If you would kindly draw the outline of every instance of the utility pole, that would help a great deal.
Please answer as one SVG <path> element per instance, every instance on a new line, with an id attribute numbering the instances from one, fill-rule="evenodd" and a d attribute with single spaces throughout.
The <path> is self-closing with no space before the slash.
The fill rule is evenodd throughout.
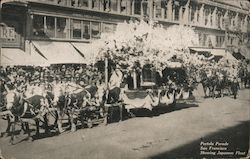
<path id="1" fill-rule="evenodd" d="M 0 67 L 2 64 L 2 51 L 1 53 L 2 45 L 2 40 L 0 36 Z M 0 0 L 0 26 L 1 28 L 2 20 L 2 3 Z"/>
<path id="2" fill-rule="evenodd" d="M 225 22 L 225 50 L 228 51 L 228 38 L 229 24 L 229 18 L 227 17 L 226 16 L 224 20 Z"/>

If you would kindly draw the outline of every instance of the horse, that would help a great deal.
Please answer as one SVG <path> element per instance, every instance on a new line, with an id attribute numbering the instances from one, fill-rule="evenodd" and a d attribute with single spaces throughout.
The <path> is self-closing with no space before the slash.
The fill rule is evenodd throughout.
<path id="1" fill-rule="evenodd" d="M 79 117 L 79 113 L 82 107 L 84 107 L 86 100 L 93 98 L 94 98 L 96 94 L 100 91 L 98 87 L 94 85 L 89 85 L 84 88 L 80 88 L 72 91 L 70 87 L 69 85 L 67 89 L 67 90 L 71 90 L 71 91 L 63 91 L 64 88 L 58 88 L 48 94 L 48 95 L 52 100 L 53 105 L 57 108 L 57 124 L 59 133 L 61 133 L 65 131 L 62 127 L 62 121 L 65 114 L 68 116 L 68 119 L 70 126 L 72 132 L 76 131 L 76 124 L 77 120 L 75 120 Z M 102 96 L 103 95 L 100 95 L 100 100 Z"/>
<path id="2" fill-rule="evenodd" d="M 45 97 L 44 97 L 40 95 L 35 95 L 27 99 L 25 99 L 23 95 L 21 93 L 14 91 L 9 91 L 6 96 L 6 109 L 9 110 L 11 118 L 10 119 L 10 125 L 7 127 L 11 127 L 11 139 L 10 141 L 13 145 L 14 141 L 14 138 L 15 126 L 17 122 L 21 122 L 22 126 L 22 129 L 27 132 L 29 141 L 31 136 L 28 122 L 25 121 L 25 119 L 30 119 L 35 121 L 36 125 L 36 136 L 39 136 L 39 122 L 43 120 L 44 120 L 45 130 L 46 133 L 49 132 L 47 121 L 46 117 L 45 116 L 48 111 L 48 106 Z M 26 128 L 26 131 L 23 125 L 24 124 Z"/>
<path id="3" fill-rule="evenodd" d="M 215 95 L 215 92 L 217 88 L 216 88 L 218 83 L 218 79 L 216 75 L 212 74 L 213 75 L 209 76 L 208 75 L 205 71 L 201 71 L 200 74 L 201 81 L 200 79 L 200 81 L 202 85 L 205 96 L 205 98 L 208 97 L 213 97 L 214 99 Z M 208 90 L 208 95 L 207 93 Z"/>

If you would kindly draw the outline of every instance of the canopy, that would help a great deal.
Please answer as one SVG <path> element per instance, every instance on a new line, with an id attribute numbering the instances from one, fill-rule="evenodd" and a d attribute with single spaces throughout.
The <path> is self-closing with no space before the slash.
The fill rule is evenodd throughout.
<path id="1" fill-rule="evenodd" d="M 89 43 L 71 43 L 74 48 L 84 56 L 85 62 L 86 64 L 93 63 L 96 58 L 94 57 L 96 56 L 98 52 L 98 48 L 97 47 L 93 47 L 93 45 Z"/>
<path id="2" fill-rule="evenodd" d="M 219 49 L 205 48 L 189 48 L 192 50 L 196 52 L 206 52 L 210 53 L 215 56 L 224 56 L 225 54 L 225 49 Z"/>
<path id="3" fill-rule="evenodd" d="M 232 55 L 238 60 L 245 59 L 245 57 L 239 52 L 234 52 Z"/>
<path id="4" fill-rule="evenodd" d="M 235 60 L 236 60 L 234 56 L 228 52 L 227 53 L 225 49 L 221 49 L 217 48 L 218 49 L 206 48 L 189 48 L 192 50 L 196 52 L 204 52 L 209 53 L 214 56 L 217 57 L 215 56 L 220 57 L 225 57 L 226 59 Z"/>
<path id="5" fill-rule="evenodd" d="M 55 42 L 37 41 L 33 41 L 32 43 L 38 52 L 47 59 L 50 64 L 79 64 L 86 63 L 86 61 L 84 57 L 68 42 Z"/>
<path id="6" fill-rule="evenodd" d="M 211 52 L 211 49 L 205 48 L 189 48 L 192 50 L 198 52 Z"/>
<path id="7" fill-rule="evenodd" d="M 225 49 L 211 49 L 211 54 L 215 56 L 222 56 L 222 57 L 226 55 Z"/>
<path id="8" fill-rule="evenodd" d="M 29 53 L 23 51 L 23 50 L 16 48 L 2 48 L 2 54 L 0 60 L 1 60 L 0 63 L 1 66 L 21 65 L 38 66 L 45 66 L 49 65 L 46 59 L 44 58 L 36 52 L 31 47 L 31 52 Z"/>
<path id="9" fill-rule="evenodd" d="M 241 46 L 240 48 L 240 52 L 246 59 L 250 59 L 250 46 Z"/>

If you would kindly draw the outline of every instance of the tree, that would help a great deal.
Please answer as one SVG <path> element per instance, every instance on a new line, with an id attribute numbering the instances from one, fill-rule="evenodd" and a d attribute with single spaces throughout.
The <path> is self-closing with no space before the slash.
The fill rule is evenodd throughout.
<path id="1" fill-rule="evenodd" d="M 163 70 L 167 66 L 171 66 L 171 63 L 173 63 L 172 58 L 176 57 L 177 61 L 181 62 L 184 66 L 190 62 L 192 56 L 189 51 L 189 46 L 198 45 L 198 37 L 193 28 L 179 25 L 173 25 L 164 30 L 163 26 L 152 21 L 147 22 L 143 21 L 134 21 L 136 22 L 129 21 L 131 22 L 118 24 L 116 32 L 112 33 L 104 34 L 100 37 L 102 38 L 92 44 L 99 48 L 99 53 L 97 56 L 99 59 L 107 56 L 113 60 L 120 65 L 124 65 L 131 69 L 134 65 L 135 62 L 139 62 L 142 67 L 145 64 L 153 64 L 158 71 Z"/>

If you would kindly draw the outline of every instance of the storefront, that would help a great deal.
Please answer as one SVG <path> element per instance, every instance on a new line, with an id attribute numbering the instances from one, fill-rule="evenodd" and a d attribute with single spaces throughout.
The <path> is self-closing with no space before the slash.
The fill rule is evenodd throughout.
<path id="1" fill-rule="evenodd" d="M 2 5 L 2 20 L 9 30 L 0 32 L 4 35 L 7 34 L 14 34 L 13 38 L 5 39 L 7 40 L 3 46 L 2 52 L 1 65 L 43 65 L 65 63 L 72 63 L 85 64 L 89 62 L 89 56 L 95 49 L 90 46 L 91 41 L 99 39 L 102 33 L 115 32 L 117 22 L 122 22 L 130 18 L 126 16 L 120 17 L 108 14 L 102 14 L 87 10 L 86 11 L 69 8 L 62 6 L 58 6 L 36 2 L 9 2 Z"/>

